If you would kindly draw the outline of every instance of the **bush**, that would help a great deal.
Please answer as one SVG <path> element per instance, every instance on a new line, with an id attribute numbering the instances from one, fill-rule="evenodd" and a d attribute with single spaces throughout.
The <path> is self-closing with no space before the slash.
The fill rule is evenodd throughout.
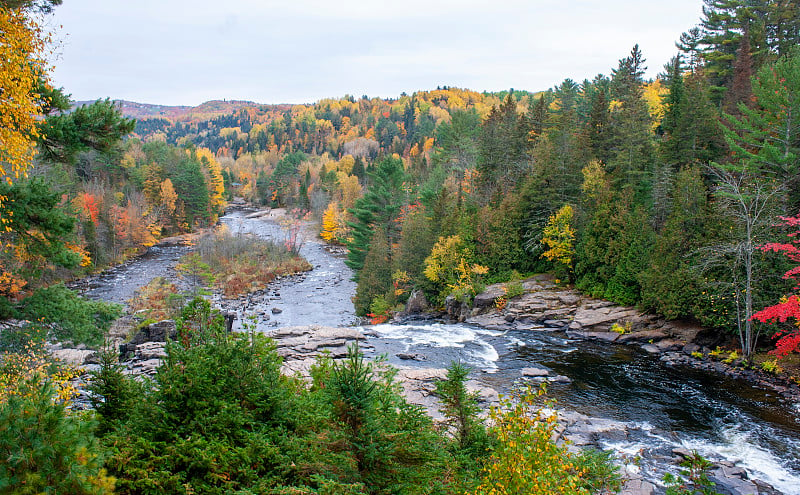
<path id="1" fill-rule="evenodd" d="M 504 288 L 505 296 L 509 299 L 523 295 L 525 292 L 523 284 L 520 280 L 513 280 L 505 284 Z"/>
<path id="2" fill-rule="evenodd" d="M 491 430 L 498 440 L 498 444 L 483 471 L 483 478 L 474 494 L 483 495 L 506 493 L 523 493 L 532 495 L 567 494 L 588 494 L 594 490 L 616 486 L 618 478 L 607 457 L 604 459 L 592 454 L 579 455 L 569 452 L 565 446 L 558 446 L 552 439 L 557 423 L 555 414 L 536 407 L 536 403 L 546 390 L 542 387 L 537 393 L 529 390 L 522 396 L 502 399 L 500 407 L 492 409 L 491 417 L 495 425 Z"/>
<path id="3" fill-rule="evenodd" d="M 340 363 L 332 362 L 329 358 L 321 360 L 314 372 L 314 387 L 325 395 L 324 401 L 332 405 L 333 418 L 343 433 L 347 448 L 354 459 L 358 477 L 347 481 L 364 483 L 369 493 L 392 493 L 415 494 L 442 493 L 441 476 L 447 467 L 447 458 L 442 439 L 434 430 L 431 420 L 420 407 L 408 404 L 402 396 L 400 387 L 394 380 L 395 370 L 379 362 L 375 363 L 365 361 L 357 346 L 353 345 L 348 348 L 348 356 Z"/>
<path id="4" fill-rule="evenodd" d="M 37 376 L 20 383 L 19 393 L 9 395 L 0 401 L 0 460 L 0 492 L 10 494 L 50 493 L 89 494 L 113 493 L 114 479 L 106 475 L 97 441 L 93 434 L 94 422 L 75 413 L 68 412 L 64 403 L 59 400 L 56 389 L 50 381 Z"/>
<path id="5" fill-rule="evenodd" d="M 667 487 L 666 491 L 667 495 L 721 495 L 713 489 L 715 483 L 709 480 L 707 472 L 714 464 L 701 456 L 696 451 L 679 464 L 684 468 L 680 470 L 679 477 L 668 472 L 664 476 L 664 482 Z"/>
<path id="6" fill-rule="evenodd" d="M 297 411 L 292 399 L 299 390 L 294 382 L 280 375 L 280 359 L 271 344 L 262 335 L 226 334 L 219 318 L 203 304 L 196 303 L 184 312 L 184 329 L 192 328 L 185 343 L 175 342 L 167 345 L 168 356 L 156 376 L 154 389 L 143 391 L 126 415 L 122 405 L 131 403 L 127 392 L 130 386 L 111 369 L 105 372 L 105 381 L 97 388 L 107 406 L 100 411 L 104 421 L 114 429 L 103 440 L 112 452 L 107 465 L 118 478 L 118 493 L 226 493 L 246 489 L 261 492 L 295 478 L 291 463 L 296 450 L 291 444 L 293 413 Z"/>
<path id="7" fill-rule="evenodd" d="M 82 298 L 62 284 L 57 284 L 52 286 L 35 290 L 32 295 L 21 301 L 17 306 L 16 310 L 18 317 L 33 320 L 52 325 L 54 336 L 60 340 L 70 340 L 74 343 L 82 343 L 92 346 L 97 346 L 101 344 L 110 324 L 120 316 L 122 309 L 120 305 L 101 301 L 93 301 Z"/>

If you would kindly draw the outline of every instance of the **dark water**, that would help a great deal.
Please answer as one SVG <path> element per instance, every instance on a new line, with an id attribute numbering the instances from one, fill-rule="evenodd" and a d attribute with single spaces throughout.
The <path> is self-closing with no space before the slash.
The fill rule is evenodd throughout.
<path id="1" fill-rule="evenodd" d="M 421 324 L 408 326 L 384 325 L 373 327 L 380 338 L 372 341 L 378 352 L 386 353 L 394 363 L 424 367 L 445 367 L 455 358 L 473 367 L 476 379 L 501 391 L 507 390 L 521 379 L 521 369 L 527 367 L 543 367 L 572 379 L 570 384 L 550 384 L 548 396 L 556 398 L 558 407 L 592 416 L 621 421 L 630 427 L 630 434 L 624 438 L 600 439 L 604 446 L 630 456 L 649 452 L 652 462 L 643 461 L 642 469 L 655 467 L 663 462 L 654 458 L 670 455 L 673 447 L 693 449 L 712 459 L 732 461 L 748 470 L 753 476 L 768 482 L 786 494 L 800 494 L 800 410 L 786 403 L 775 393 L 755 388 L 745 382 L 686 367 L 669 367 L 637 347 L 572 340 L 562 334 L 544 331 L 491 331 L 466 325 Z M 399 352 L 423 354 L 425 361 L 400 361 L 394 355 Z"/>

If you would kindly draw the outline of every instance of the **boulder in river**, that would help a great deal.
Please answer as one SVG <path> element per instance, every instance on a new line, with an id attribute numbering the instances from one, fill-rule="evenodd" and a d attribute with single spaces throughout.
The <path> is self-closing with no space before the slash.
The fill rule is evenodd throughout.
<path id="1" fill-rule="evenodd" d="M 410 295 L 405 307 L 405 313 L 410 314 L 418 314 L 423 312 L 429 309 L 429 305 L 423 291 L 417 289 L 413 291 Z"/>

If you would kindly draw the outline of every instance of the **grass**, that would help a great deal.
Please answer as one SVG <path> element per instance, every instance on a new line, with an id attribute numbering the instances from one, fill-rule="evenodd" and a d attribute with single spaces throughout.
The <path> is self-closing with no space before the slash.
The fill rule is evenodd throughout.
<path id="1" fill-rule="evenodd" d="M 202 237 L 197 244 L 197 252 L 209 267 L 215 281 L 215 286 L 220 289 L 226 298 L 233 298 L 263 288 L 278 277 L 311 270 L 312 266 L 303 258 L 293 253 L 284 246 L 250 235 L 235 236 L 223 225 L 212 234 Z"/>
<path id="2" fill-rule="evenodd" d="M 175 318 L 182 305 L 182 299 L 179 294 L 178 287 L 163 277 L 156 277 L 145 286 L 139 289 L 131 300 L 128 301 L 129 310 L 133 313 L 143 310 L 147 312 L 147 318 L 156 321 Z"/>

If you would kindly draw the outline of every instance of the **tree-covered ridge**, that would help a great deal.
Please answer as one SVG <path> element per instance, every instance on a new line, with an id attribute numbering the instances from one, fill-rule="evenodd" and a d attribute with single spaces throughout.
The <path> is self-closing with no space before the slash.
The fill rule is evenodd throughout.
<path id="1" fill-rule="evenodd" d="M 359 100 L 349 95 L 336 99 L 324 99 L 314 104 L 300 105 L 251 105 L 227 114 L 203 120 L 199 106 L 185 117 L 144 119 L 138 122 L 136 131 L 142 138 L 162 137 L 172 144 L 191 142 L 198 146 L 205 146 L 220 155 L 235 159 L 246 153 L 256 153 L 274 148 L 278 151 L 300 151 L 319 154 L 327 152 L 337 157 L 345 151 L 345 144 L 359 137 L 377 141 L 381 152 L 408 154 L 416 144 L 419 150 L 424 147 L 426 139 L 433 137 L 433 130 L 440 122 L 449 122 L 451 112 L 455 110 L 475 109 L 481 116 L 487 114 L 492 105 L 498 105 L 507 92 L 497 93 L 482 93 L 454 88 L 446 88 L 429 91 L 420 91 L 394 99 L 369 98 L 363 95 Z M 515 92 L 516 98 L 527 99 L 530 95 L 526 92 Z"/>

